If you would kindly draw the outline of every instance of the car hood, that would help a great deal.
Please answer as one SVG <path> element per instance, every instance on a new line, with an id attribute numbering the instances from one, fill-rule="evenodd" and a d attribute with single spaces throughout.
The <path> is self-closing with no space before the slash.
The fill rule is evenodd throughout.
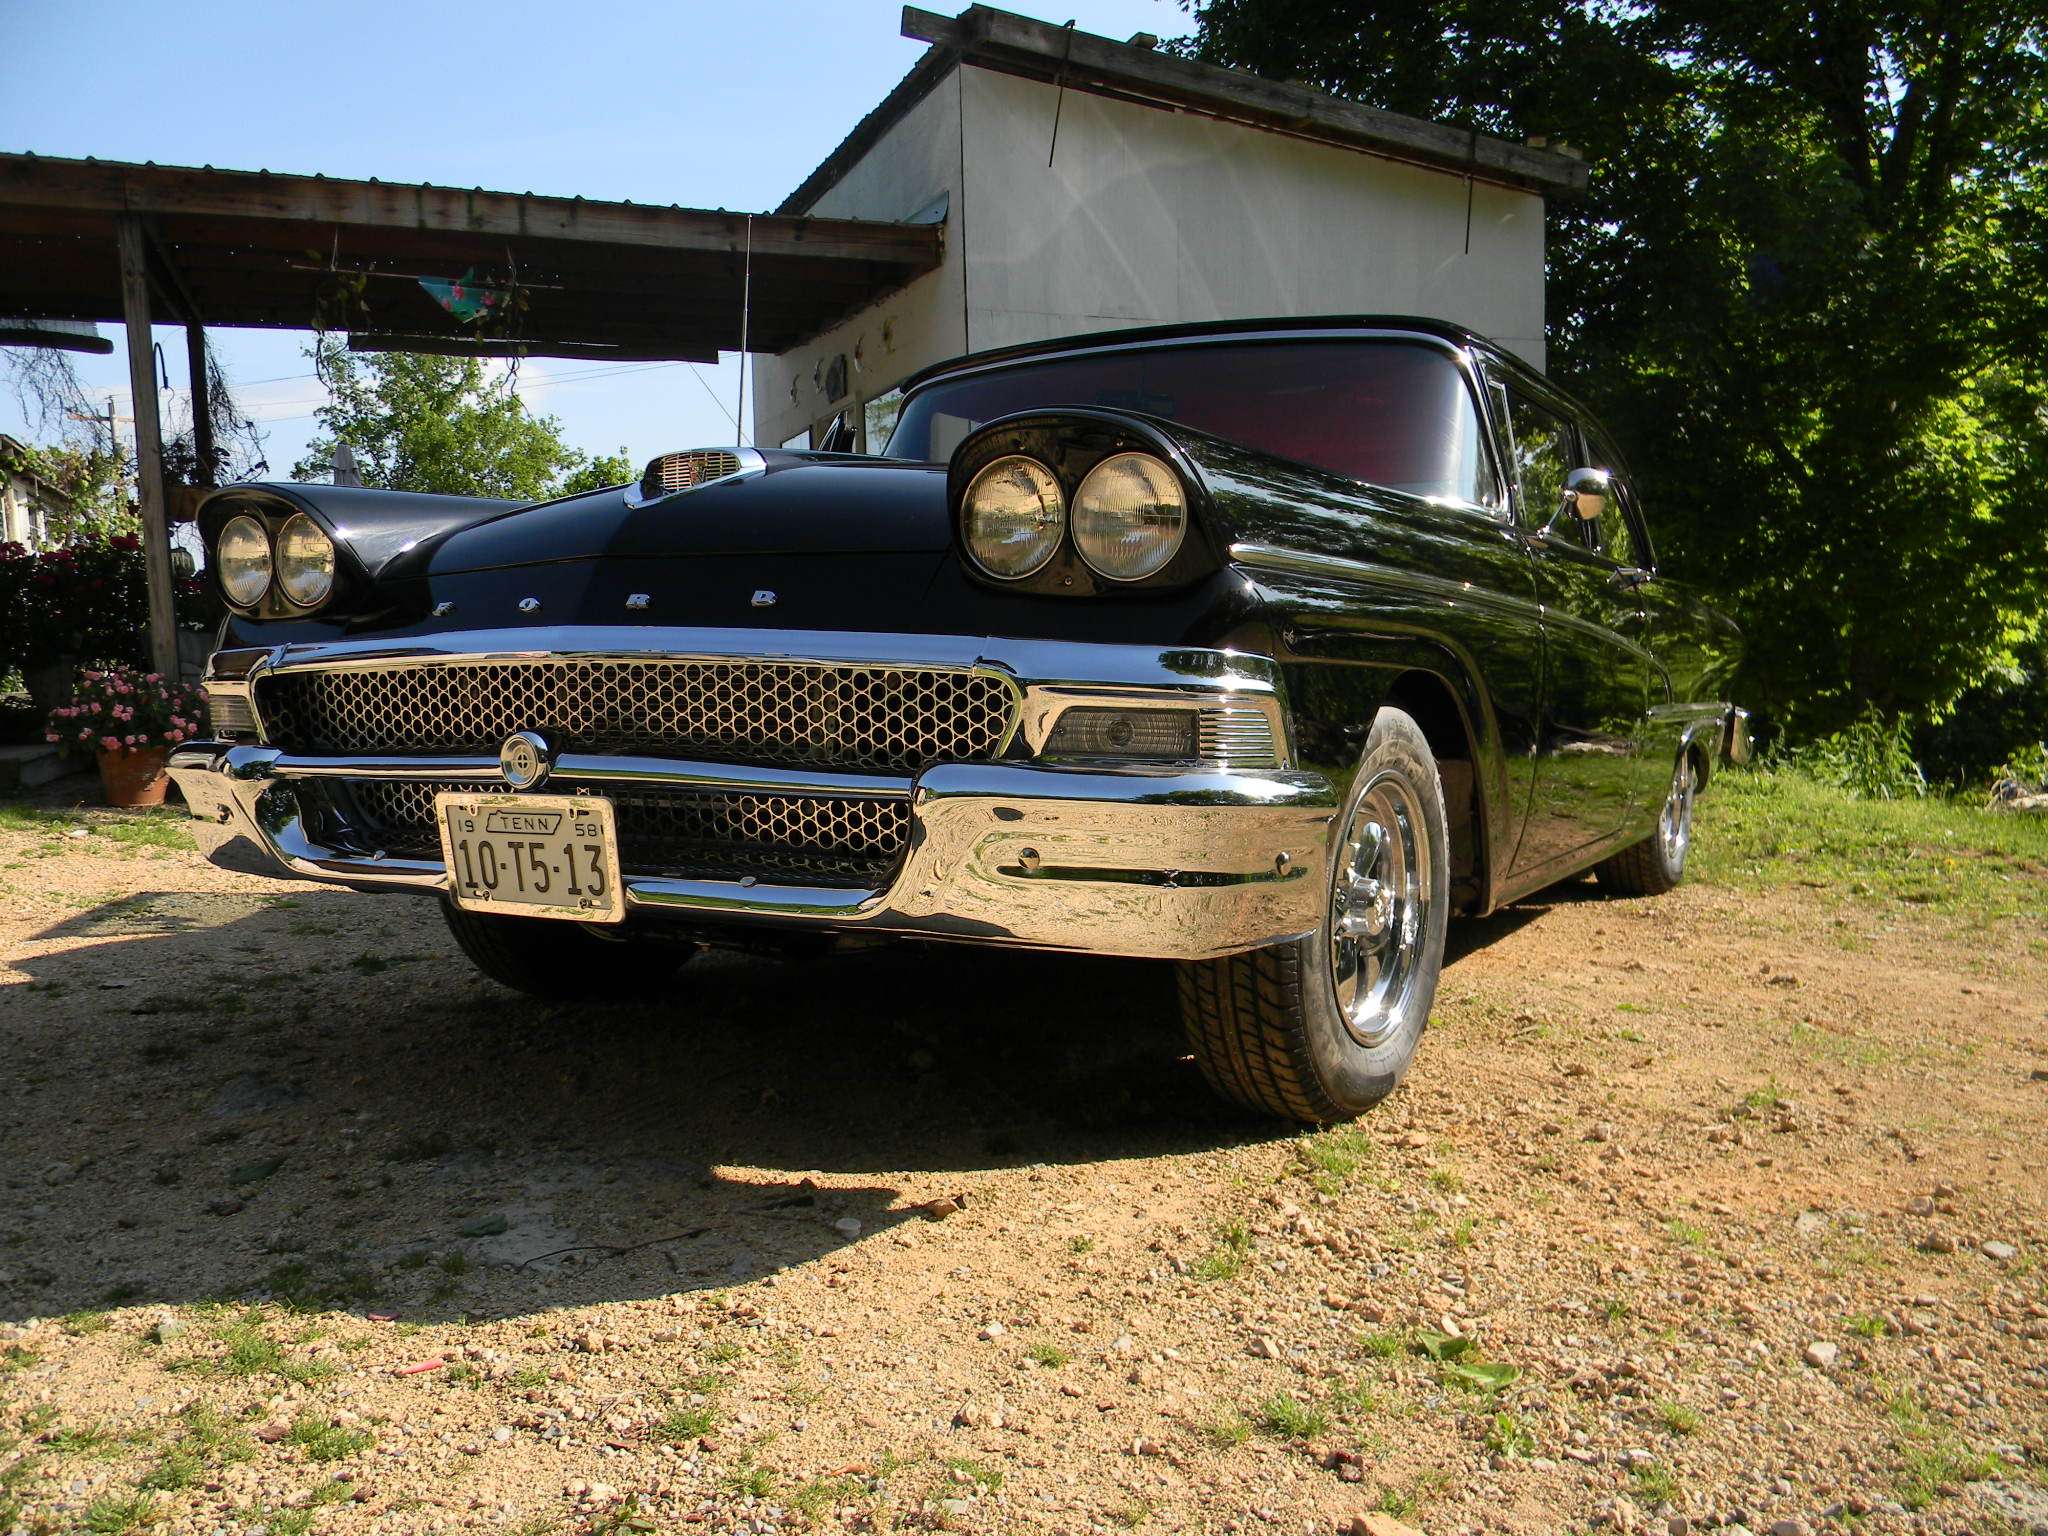
<path id="1" fill-rule="evenodd" d="M 617 488 L 515 510 L 450 534 L 432 551 L 427 573 L 435 576 L 577 560 L 667 560 L 713 555 L 942 552 L 950 543 L 945 466 L 839 455 L 766 453 L 763 470 L 676 494 L 642 507 L 631 506 Z"/>

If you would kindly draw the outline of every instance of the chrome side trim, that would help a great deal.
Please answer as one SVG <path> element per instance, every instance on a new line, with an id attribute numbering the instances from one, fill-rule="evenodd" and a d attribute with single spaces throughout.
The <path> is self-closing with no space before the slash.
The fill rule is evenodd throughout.
<path id="1" fill-rule="evenodd" d="M 1530 622 L 1541 621 L 1547 610 L 1533 600 L 1437 576 L 1350 558 L 1288 549 L 1242 541 L 1229 546 L 1230 558 L 1244 565 L 1302 575 L 1389 586 L 1410 591 L 1427 600 L 1451 606 L 1483 607 Z"/>

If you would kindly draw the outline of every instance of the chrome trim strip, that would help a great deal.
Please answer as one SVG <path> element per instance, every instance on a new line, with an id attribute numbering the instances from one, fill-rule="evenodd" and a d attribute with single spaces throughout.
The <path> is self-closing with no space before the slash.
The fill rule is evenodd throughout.
<path id="1" fill-rule="evenodd" d="M 1368 582 L 1405 589 L 1450 606 L 1462 605 L 1486 608 L 1527 620 L 1541 620 L 1546 610 L 1533 600 L 1445 578 L 1354 559 L 1286 549 L 1249 542 L 1232 543 L 1228 551 L 1233 560 L 1249 566 L 1297 574 Z"/>
<path id="2" fill-rule="evenodd" d="M 633 784 L 669 788 L 829 795 L 841 798 L 906 799 L 913 785 L 907 776 L 822 771 L 708 761 L 590 754 L 561 754 L 552 767 L 549 783 L 572 778 L 598 787 Z M 262 747 L 270 759 L 262 775 L 284 779 L 358 779 L 400 781 L 498 781 L 503 778 L 497 756 L 452 755 L 432 757 L 367 755 L 301 756 Z"/>

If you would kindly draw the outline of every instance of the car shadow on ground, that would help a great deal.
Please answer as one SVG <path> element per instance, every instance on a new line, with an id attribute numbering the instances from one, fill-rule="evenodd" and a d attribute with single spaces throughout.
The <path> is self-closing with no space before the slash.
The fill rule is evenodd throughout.
<path id="1" fill-rule="evenodd" d="M 401 1305 L 411 1316 L 509 1310 L 714 1286 L 839 1253 L 860 1235 L 917 1218 L 924 1201 L 965 1193 L 986 1170 L 1205 1150 L 1289 1134 L 1214 1103 L 1181 1045 L 1169 967 L 920 944 L 802 963 L 718 952 L 681 969 L 667 998 L 648 1006 L 546 1006 L 484 981 L 459 955 L 430 903 L 279 886 L 280 896 L 148 892 L 87 910 L 35 936 L 68 947 L 17 959 L 0 1041 L 14 1076 L 0 1177 L 0 1317 L 47 1315 L 98 1305 L 269 1294 L 317 1305 Z"/>
<path id="2" fill-rule="evenodd" d="M 17 1071 L 0 1180 L 0 1317 L 47 1315 L 115 1303 L 272 1296 L 314 1306 L 399 1307 L 414 1317 L 501 1313 L 722 1285 L 812 1260 L 847 1263 L 856 1238 L 920 1218 L 925 1202 L 967 1194 L 989 1169 L 1086 1164 L 1249 1145 L 1296 1133 L 1217 1102 L 1185 1051 L 1169 965 L 913 943 L 802 961 L 720 952 L 690 962 L 658 1003 L 545 1005 L 487 982 L 462 959 L 430 902 L 280 886 L 280 894 L 144 893 L 89 909 L 36 935 L 68 947 L 21 959 L 0 1042 Z M 1462 954 L 1535 915 L 1519 908 L 1451 931 Z"/>

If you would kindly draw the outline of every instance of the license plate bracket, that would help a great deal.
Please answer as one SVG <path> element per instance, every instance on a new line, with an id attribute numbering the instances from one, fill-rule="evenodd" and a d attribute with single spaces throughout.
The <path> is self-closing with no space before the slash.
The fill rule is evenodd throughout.
<path id="1" fill-rule="evenodd" d="M 452 899 L 465 910 L 599 923 L 620 923 L 625 915 L 614 805 L 603 797 L 442 792 L 435 795 L 434 803 Z"/>

